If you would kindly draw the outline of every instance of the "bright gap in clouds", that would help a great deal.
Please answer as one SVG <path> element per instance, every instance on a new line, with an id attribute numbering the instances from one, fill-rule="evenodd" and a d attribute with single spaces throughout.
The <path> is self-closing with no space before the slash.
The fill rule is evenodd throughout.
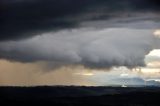
<path id="1" fill-rule="evenodd" d="M 151 56 L 160 57 L 160 49 L 155 49 L 151 51 L 147 56 Z"/>
<path id="2" fill-rule="evenodd" d="M 156 37 L 160 37 L 160 30 L 156 30 L 154 33 L 154 34 Z"/>
<path id="3" fill-rule="evenodd" d="M 151 51 L 150 52 L 149 54 L 145 56 L 145 62 L 147 66 L 148 67 L 155 68 L 159 69 L 160 67 L 160 49 L 155 49 Z"/>

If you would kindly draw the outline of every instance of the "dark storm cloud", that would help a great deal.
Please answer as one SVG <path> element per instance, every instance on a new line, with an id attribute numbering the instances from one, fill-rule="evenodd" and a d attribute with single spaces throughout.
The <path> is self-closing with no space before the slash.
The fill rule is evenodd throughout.
<path id="1" fill-rule="evenodd" d="M 129 17 L 132 14 L 138 12 L 142 13 L 147 12 L 158 12 L 160 9 L 160 4 L 158 0 L 1 0 L 0 3 L 0 40 L 10 40 L 30 37 L 30 36 L 45 32 L 51 31 L 55 31 L 63 28 L 67 28 L 78 27 L 79 23 L 90 20 L 105 20 L 121 16 L 123 12 L 124 13 L 128 13 L 125 17 Z"/>

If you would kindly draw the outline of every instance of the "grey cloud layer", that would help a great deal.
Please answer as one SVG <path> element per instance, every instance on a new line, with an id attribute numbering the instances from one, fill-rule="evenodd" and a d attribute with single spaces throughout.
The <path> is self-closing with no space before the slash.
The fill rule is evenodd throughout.
<path id="1" fill-rule="evenodd" d="M 91 67 L 101 68 L 115 66 L 128 66 L 126 67 L 143 66 L 144 64 L 144 59 L 145 55 L 149 53 L 153 48 L 158 48 L 159 40 L 154 40 L 156 39 L 153 35 L 151 30 L 156 29 L 160 27 L 159 21 L 160 2 L 157 0 L 1 0 L 0 3 L 0 58 L 12 60 L 17 61 L 27 62 L 40 61 L 51 61 L 57 65 L 66 64 L 81 64 L 93 68 Z"/>
<path id="2" fill-rule="evenodd" d="M 74 28 L 79 26 L 79 24 L 85 21 L 104 20 L 110 20 L 110 19 L 118 17 L 118 18 L 131 17 L 135 15 L 137 13 L 141 13 L 143 16 L 144 12 L 146 17 L 146 12 L 154 13 L 155 14 L 159 14 L 160 6 L 160 4 L 158 0 L 1 0 L 0 3 L 0 40 L 16 40 L 22 38 L 26 38 L 39 34 L 50 31 L 63 29 L 64 28 Z M 120 17 L 123 16 L 125 17 Z"/>
<path id="3" fill-rule="evenodd" d="M 152 50 L 156 43 L 154 42 L 156 38 L 153 35 L 153 30 L 143 29 L 139 29 L 117 28 L 112 28 L 97 30 L 99 29 L 87 29 L 78 29 L 66 30 L 60 31 L 56 33 L 48 33 L 37 36 L 26 40 L 14 41 L 6 41 L 0 42 L 0 57 L 3 58 L 16 61 L 30 62 L 44 60 L 42 61 L 47 61 L 58 62 L 62 64 L 81 64 L 91 68 L 106 68 L 114 66 L 125 66 L 129 67 L 142 66 L 144 65 L 144 57 Z"/>

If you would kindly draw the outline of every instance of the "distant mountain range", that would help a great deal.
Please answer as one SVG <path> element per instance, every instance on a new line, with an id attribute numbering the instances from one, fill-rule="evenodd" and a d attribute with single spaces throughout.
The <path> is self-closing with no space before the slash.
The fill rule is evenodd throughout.
<path id="1" fill-rule="evenodd" d="M 141 78 L 137 77 L 132 77 L 134 78 L 121 78 L 111 79 L 112 83 L 115 85 L 123 85 L 136 87 L 140 86 L 144 87 L 142 86 L 155 86 L 160 87 L 160 82 L 153 79 L 149 80 L 145 80 Z"/>

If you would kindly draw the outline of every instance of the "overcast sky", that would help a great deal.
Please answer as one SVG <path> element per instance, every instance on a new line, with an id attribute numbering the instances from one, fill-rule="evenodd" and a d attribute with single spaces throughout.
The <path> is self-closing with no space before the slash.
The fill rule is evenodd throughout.
<path id="1" fill-rule="evenodd" d="M 125 68 L 129 74 L 135 78 L 126 76 L 125 79 L 129 81 L 130 78 L 134 80 L 136 79 L 135 84 L 143 84 L 141 83 L 137 83 L 137 77 L 139 82 L 155 78 L 159 80 L 159 76 L 152 75 L 148 76 L 146 70 L 149 70 L 155 74 L 155 70 L 160 70 L 160 58 L 159 54 L 160 44 L 160 2 L 157 0 L 0 0 L 0 51 L 0 85 L 57 85 L 101 85 L 107 85 L 107 81 L 112 79 L 113 84 L 115 84 L 123 82 L 121 77 L 124 73 L 122 67 L 126 67 Z M 133 69 L 137 68 L 141 67 L 143 71 L 143 75 L 133 73 Z M 108 77 L 110 71 L 113 71 L 113 78 Z M 93 80 L 101 76 L 105 81 L 97 80 Z M 22 74 L 17 75 L 17 72 Z M 92 76 L 97 76 L 95 77 L 89 78 Z"/>

